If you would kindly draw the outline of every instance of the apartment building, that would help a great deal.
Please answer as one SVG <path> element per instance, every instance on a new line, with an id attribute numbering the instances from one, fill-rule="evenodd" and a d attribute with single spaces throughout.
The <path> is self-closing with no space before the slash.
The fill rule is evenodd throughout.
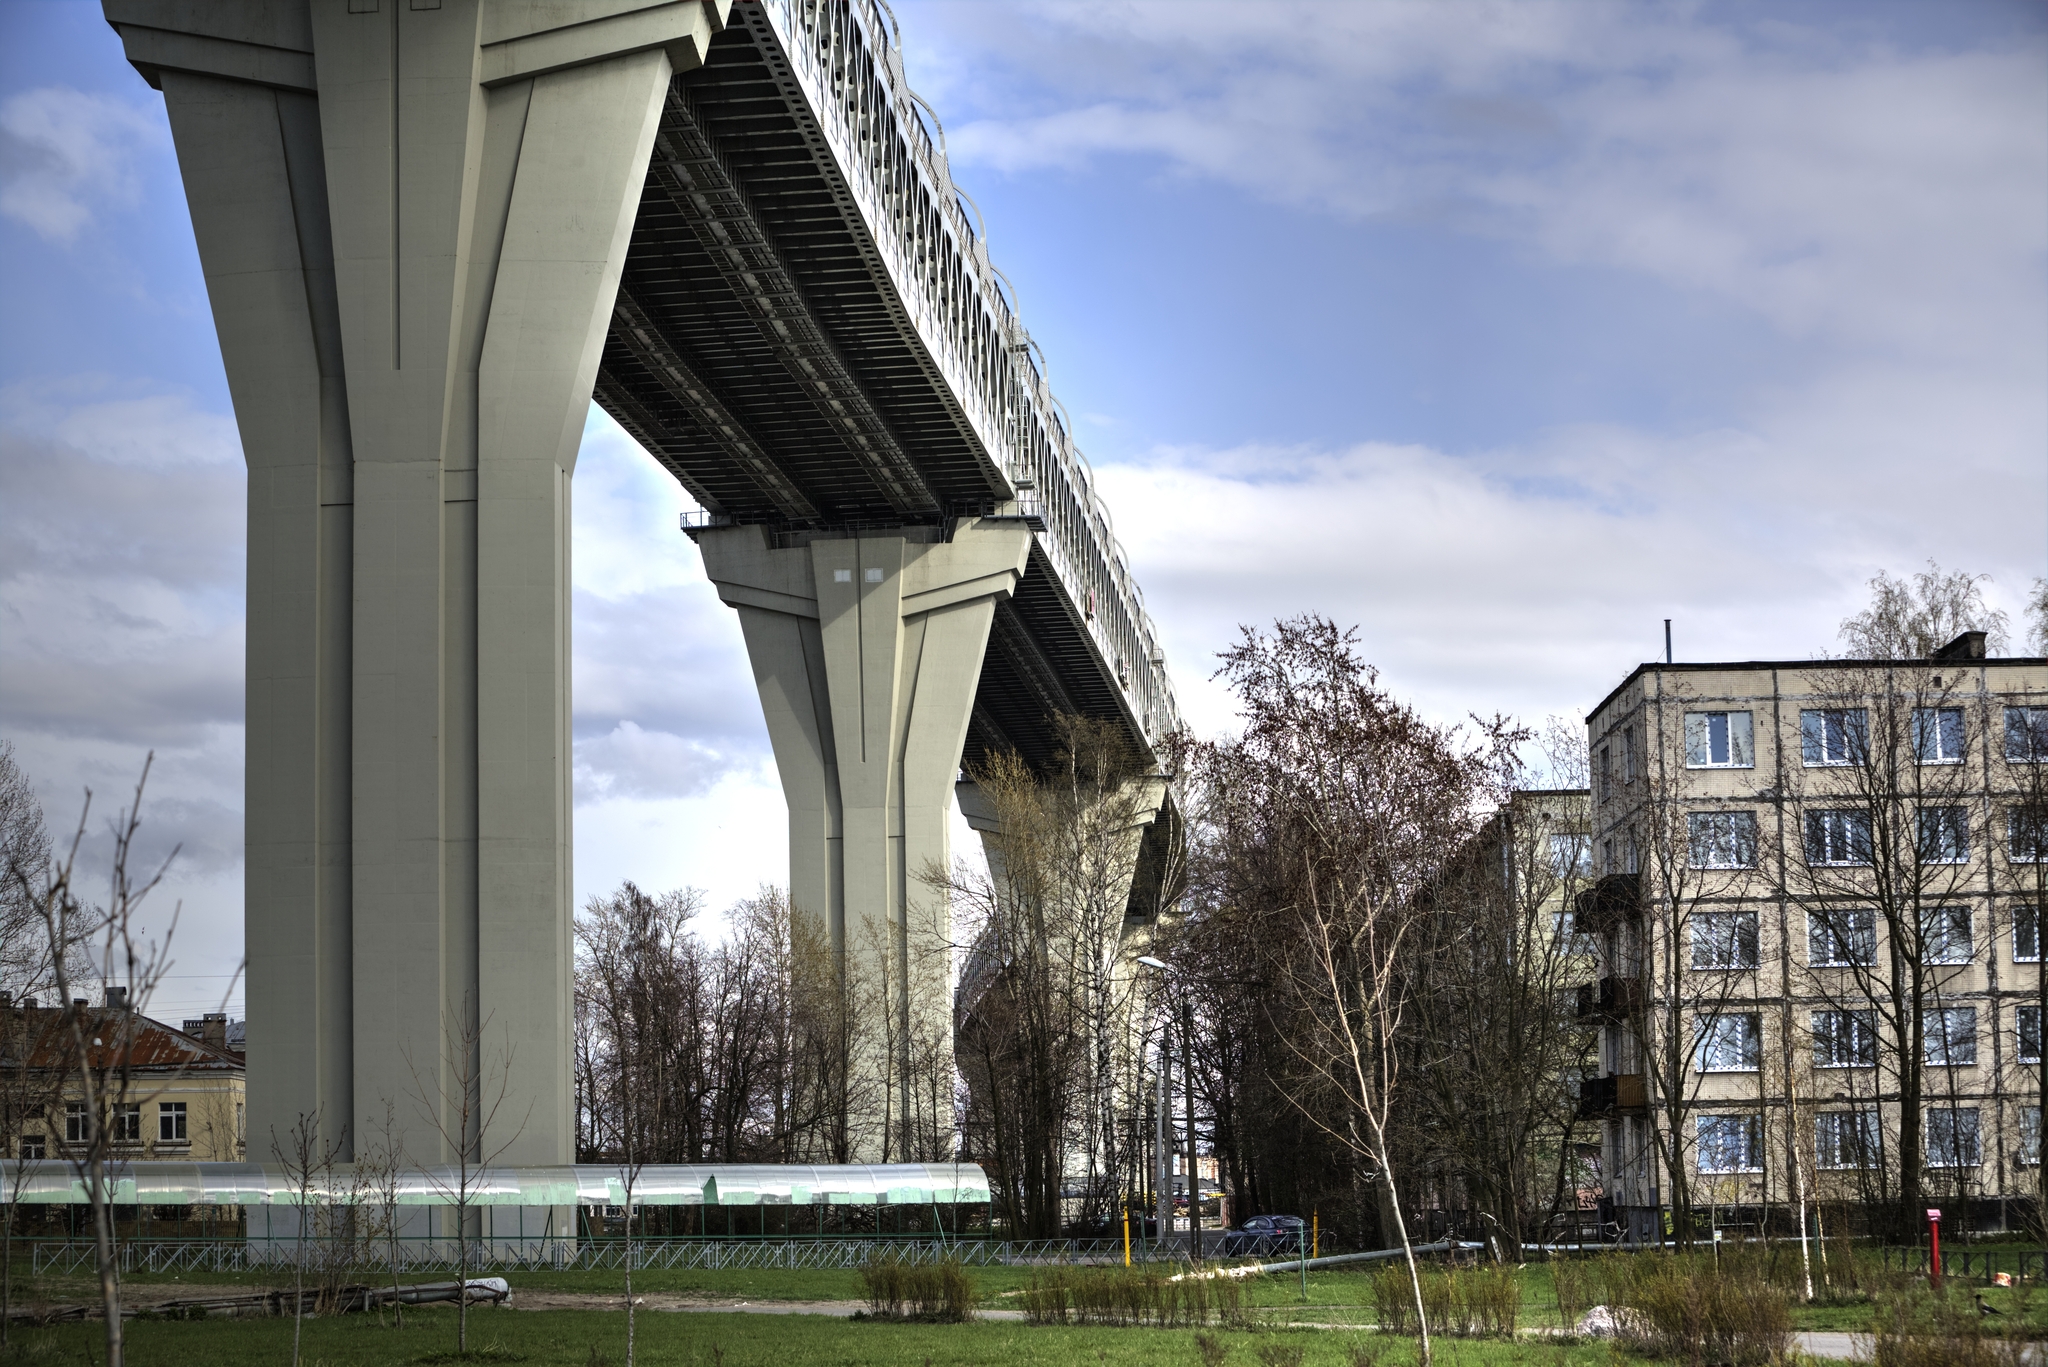
<path id="1" fill-rule="evenodd" d="M 1580 1117 L 1600 1122 L 1608 1215 L 1639 1240 L 1660 1238 L 1680 1205 L 1702 1222 L 1792 1227 L 1794 1209 L 1817 1208 L 1824 1218 L 1898 1230 L 1924 1206 L 1943 1209 L 1950 1228 L 2004 1228 L 2038 1197 L 2044 979 L 2040 917 L 2048 882 L 2048 659 L 1986 658 L 1982 633 L 1967 633 L 1928 659 L 1643 664 L 1589 715 L 1595 883 L 1577 899 L 1579 930 L 1596 937 L 1599 972 L 1582 999 L 1600 1021 L 1600 1072 L 1581 1087 Z"/>

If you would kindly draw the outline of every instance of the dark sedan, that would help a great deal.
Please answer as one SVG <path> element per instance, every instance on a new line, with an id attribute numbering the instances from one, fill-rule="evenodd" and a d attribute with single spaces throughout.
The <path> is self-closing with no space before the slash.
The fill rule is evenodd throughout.
<path id="1" fill-rule="evenodd" d="M 1226 1231 L 1222 1237 L 1222 1255 L 1228 1257 L 1283 1257 L 1299 1253 L 1305 1222 L 1298 1217 L 1289 1215 L 1259 1215 L 1248 1218 L 1238 1228 Z"/>

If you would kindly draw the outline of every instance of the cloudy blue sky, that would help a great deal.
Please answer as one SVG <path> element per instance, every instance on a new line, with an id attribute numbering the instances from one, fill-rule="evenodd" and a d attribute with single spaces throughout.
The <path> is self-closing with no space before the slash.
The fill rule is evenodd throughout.
<path id="1" fill-rule="evenodd" d="M 2048 8 L 1999 0 L 1896 4 L 1305 3 L 898 2 L 913 83 L 943 117 L 957 180 L 973 195 L 1103 482 L 1197 729 L 1227 729 L 1230 709 L 1207 675 L 1235 625 L 1313 609 L 1354 624 L 1390 684 L 1434 713 L 1580 714 L 1675 626 L 1681 658 L 1804 657 L 1828 650 L 1873 572 L 1939 562 L 1992 575 L 1991 597 L 2018 621 L 2024 588 L 2048 563 Z M 153 839 L 183 848 L 165 893 L 185 906 L 180 969 L 159 1013 L 211 1006 L 239 949 L 243 477 L 237 439 L 160 100 L 125 65 L 94 4 L 11 0 L 0 22 L 0 723 L 62 826 L 85 788 L 117 798 L 153 748 Z M 577 886 L 584 896 L 630 876 L 652 886 L 701 885 L 721 905 L 784 873 L 781 805 L 735 622 L 715 601 L 675 520 L 681 493 L 601 415 L 593 414 L 576 483 Z"/>

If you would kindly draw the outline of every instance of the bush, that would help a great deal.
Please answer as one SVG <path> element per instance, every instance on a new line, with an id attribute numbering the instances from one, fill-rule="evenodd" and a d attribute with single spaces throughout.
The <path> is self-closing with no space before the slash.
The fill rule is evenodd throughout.
<path id="1" fill-rule="evenodd" d="M 1676 1357 L 1690 1363 L 1741 1366 L 1784 1361 L 1791 1349 L 1792 1331 L 1788 1294 L 1769 1283 L 1762 1259 L 1729 1253 L 1716 1260 L 1710 1255 L 1647 1253 L 1609 1261 L 1606 1271 L 1611 1303 L 1634 1310 L 1642 1317 L 1641 1348 L 1658 1355 Z"/>
<path id="2" fill-rule="evenodd" d="M 1871 1326 L 1875 1367 L 2020 1367 L 2027 1344 L 2018 1339 L 2006 1337 L 2002 1327 L 1987 1322 L 1976 1307 L 1974 1294 L 1957 1287 L 1939 1292 L 1921 1286 L 1880 1293 L 1876 1299 L 1876 1312 Z M 2009 1318 L 2024 1322 L 2024 1313 Z"/>
<path id="3" fill-rule="evenodd" d="M 1549 1265 L 1562 1326 L 1568 1333 L 1576 1326 L 1594 1303 L 1593 1291 L 1598 1271 L 1583 1259 L 1553 1257 Z"/>
<path id="4" fill-rule="evenodd" d="M 1197 1327 L 1216 1322 L 1235 1325 L 1243 1321 L 1241 1284 L 1234 1278 L 1188 1276 L 1177 1282 L 1155 1268 L 1087 1268 L 1059 1265 L 1034 1270 L 1023 1294 L 1024 1310 L 1029 1323 L 1118 1326 Z"/>
<path id="5" fill-rule="evenodd" d="M 921 1265 L 903 1259 L 894 1250 L 870 1255 L 860 1270 L 870 1315 L 876 1318 L 958 1323 L 970 1318 L 978 1296 L 972 1279 L 956 1259 Z"/>
<path id="6" fill-rule="evenodd" d="M 1423 1306 L 1432 1333 L 1460 1337 L 1513 1337 L 1518 1324 L 1521 1296 L 1519 1269 L 1512 1265 L 1494 1265 L 1460 1270 L 1418 1268 Z M 1389 1260 L 1372 1272 L 1367 1284 L 1381 1331 L 1405 1335 L 1416 1334 L 1414 1293 L 1405 1261 Z"/>

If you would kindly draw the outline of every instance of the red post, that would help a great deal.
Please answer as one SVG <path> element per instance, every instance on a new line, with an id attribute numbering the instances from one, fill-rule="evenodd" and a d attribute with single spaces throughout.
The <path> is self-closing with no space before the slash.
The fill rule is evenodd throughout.
<path id="1" fill-rule="evenodd" d="M 1938 1290 L 1941 1284 L 1942 1274 L 1939 1234 L 1939 1224 L 1941 1213 L 1940 1209 L 1929 1208 L 1926 1213 L 1929 1221 L 1931 1234 L 1931 1255 L 1930 1270 L 1932 1285 Z"/>

